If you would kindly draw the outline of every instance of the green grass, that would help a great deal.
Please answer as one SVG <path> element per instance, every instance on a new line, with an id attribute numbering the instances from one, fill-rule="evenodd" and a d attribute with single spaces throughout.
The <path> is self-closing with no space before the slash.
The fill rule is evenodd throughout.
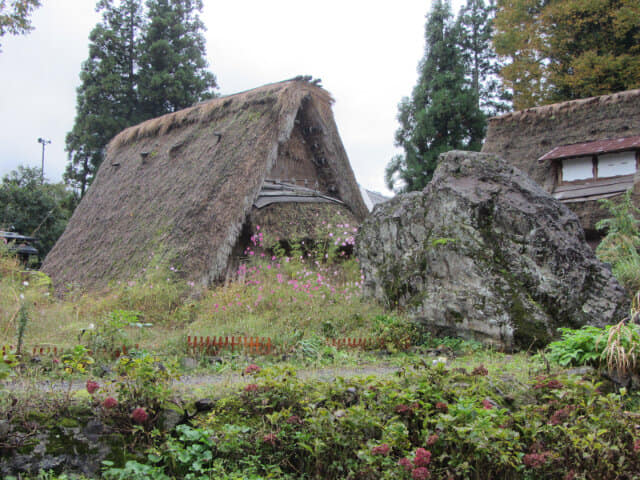
<path id="1" fill-rule="evenodd" d="M 87 332 L 105 324 L 114 311 L 129 311 L 139 313 L 141 323 L 152 325 L 144 328 L 122 326 L 128 343 L 138 343 L 150 350 L 179 353 L 187 335 L 248 336 L 270 337 L 275 344 L 289 347 L 302 339 L 327 335 L 341 337 L 367 337 L 373 335 L 371 319 L 384 312 L 381 306 L 361 299 L 357 267 L 354 261 L 328 265 L 314 265 L 312 261 L 288 260 L 255 260 L 245 265 L 237 280 L 226 285 L 203 289 L 180 280 L 178 275 L 166 268 L 144 278 L 114 286 L 109 291 L 96 294 L 76 294 L 72 292 L 63 298 L 56 298 L 40 275 L 37 282 L 32 280 L 34 274 L 22 272 L 15 260 L 5 256 L 0 259 L 4 274 L 0 280 L 0 344 L 16 344 L 18 333 L 18 312 L 23 304 L 27 305 L 29 319 L 24 332 L 24 345 L 55 345 L 68 349 L 83 340 Z"/>

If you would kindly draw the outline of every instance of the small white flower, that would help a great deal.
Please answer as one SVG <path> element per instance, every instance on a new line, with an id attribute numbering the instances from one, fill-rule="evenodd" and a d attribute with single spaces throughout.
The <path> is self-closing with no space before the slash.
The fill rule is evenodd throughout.
<path id="1" fill-rule="evenodd" d="M 23 285 L 25 286 L 29 286 L 29 282 L 27 281 L 23 281 Z"/>
<path id="2" fill-rule="evenodd" d="M 21 299 L 24 299 L 24 294 L 20 293 L 19 296 Z"/>
<path id="3" fill-rule="evenodd" d="M 92 323 L 90 323 L 88 327 L 88 329 L 93 330 L 95 327 L 96 326 Z"/>
<path id="4" fill-rule="evenodd" d="M 438 364 L 447 365 L 447 358 L 445 357 L 438 357 L 438 358 L 433 360 L 432 363 L 433 366 L 437 366 Z"/>

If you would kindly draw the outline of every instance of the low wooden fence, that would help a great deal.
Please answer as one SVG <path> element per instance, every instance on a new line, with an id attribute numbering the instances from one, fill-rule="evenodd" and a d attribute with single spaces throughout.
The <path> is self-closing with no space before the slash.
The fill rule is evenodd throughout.
<path id="1" fill-rule="evenodd" d="M 187 352 L 193 354 L 217 355 L 222 351 L 241 352 L 246 354 L 265 355 L 276 353 L 276 349 L 270 337 L 224 336 L 191 336 L 187 337 Z M 352 338 L 326 339 L 326 344 L 338 349 L 365 350 L 373 350 L 384 348 L 384 343 L 383 339 L 367 338 Z M 21 353 L 36 356 L 50 356 L 57 357 L 62 355 L 68 351 L 53 345 L 37 345 L 29 348 L 23 348 Z M 95 353 L 107 355 L 117 358 L 123 355 L 127 355 L 131 349 L 139 349 L 139 344 L 132 346 L 122 346 L 111 350 L 101 349 L 96 352 L 90 352 L 90 356 Z M 15 345 L 1 345 L 0 350 L 1 356 L 15 352 Z M 403 348 L 408 349 L 411 344 L 407 344 Z"/>
<path id="2" fill-rule="evenodd" d="M 363 338 L 342 338 L 340 339 L 327 339 L 327 344 L 336 348 L 341 349 L 351 349 L 372 350 L 384 347 L 384 343 L 381 339 Z"/>
<path id="3" fill-rule="evenodd" d="M 260 337 L 245 337 L 227 336 L 223 337 L 209 336 L 187 336 L 188 351 L 195 354 L 218 354 L 222 349 L 226 350 L 264 355 L 273 353 L 273 345 L 270 338 Z"/>
<path id="4" fill-rule="evenodd" d="M 68 348 L 66 350 L 53 345 L 35 345 L 37 346 L 25 347 L 22 348 L 22 354 L 30 354 L 33 356 L 47 356 L 58 357 L 72 350 Z M 111 349 L 104 348 L 97 351 L 89 351 L 89 355 L 102 354 L 118 358 L 123 355 L 127 355 L 130 350 L 135 349 L 139 349 L 139 345 L 135 344 L 134 346 L 127 346 L 125 345 Z M 3 356 L 9 353 L 15 353 L 17 348 L 13 345 L 2 345 L 0 348 L 0 354 Z"/>
<path id="5" fill-rule="evenodd" d="M 264 355 L 276 353 L 276 349 L 272 342 L 271 338 L 260 337 L 210 336 L 201 336 L 196 335 L 187 337 L 187 348 L 189 352 L 196 354 L 210 354 L 214 355 L 223 350 L 229 350 L 232 352 L 240 352 Z M 384 348 L 384 341 L 381 339 L 367 338 L 340 338 L 336 339 L 326 339 L 326 344 L 339 349 L 368 350 L 373 350 Z M 403 349 L 411 348 L 408 342 Z"/>

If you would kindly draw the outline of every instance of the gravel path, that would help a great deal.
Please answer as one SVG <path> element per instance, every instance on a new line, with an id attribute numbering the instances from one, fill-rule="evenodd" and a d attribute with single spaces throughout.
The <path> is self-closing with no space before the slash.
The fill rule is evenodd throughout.
<path id="1" fill-rule="evenodd" d="M 401 368 L 383 364 L 369 364 L 356 367 L 333 367 L 297 369 L 297 377 L 304 380 L 311 379 L 326 382 L 331 381 L 338 377 L 347 378 L 359 376 L 389 376 L 399 372 Z M 175 388 L 178 392 L 187 392 L 196 388 L 214 385 L 228 386 L 236 384 L 250 383 L 252 378 L 236 372 L 227 372 L 218 374 L 185 374 L 173 383 Z M 18 378 L 5 383 L 2 388 L 9 391 L 18 392 L 24 392 L 36 390 L 40 392 L 65 392 L 69 387 L 68 381 L 58 380 L 45 380 L 34 382 Z M 85 381 L 72 381 L 71 391 L 77 391 L 85 388 Z"/>
<path id="2" fill-rule="evenodd" d="M 304 369 L 297 369 L 297 377 L 304 380 L 313 379 L 324 382 L 329 382 L 339 377 L 346 378 L 361 376 L 387 376 L 395 374 L 400 368 L 387 365 L 365 365 L 356 367 L 335 367 Z M 237 373 L 225 373 L 227 374 L 197 375 L 183 375 L 180 380 L 175 382 L 176 389 L 179 391 L 187 391 L 194 388 L 201 387 L 205 387 L 209 385 L 223 385 L 228 386 L 236 384 L 252 383 L 251 377 L 242 375 Z"/>

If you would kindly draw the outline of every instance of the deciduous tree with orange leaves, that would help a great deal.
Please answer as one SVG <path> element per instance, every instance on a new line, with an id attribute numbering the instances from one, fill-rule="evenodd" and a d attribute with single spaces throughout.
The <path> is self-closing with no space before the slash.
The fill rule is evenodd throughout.
<path id="1" fill-rule="evenodd" d="M 606 94 L 640 87 L 640 2 L 636 0 L 499 0 L 495 23 L 494 45 L 497 52 L 506 62 L 501 74 L 506 85 L 513 89 L 513 101 L 515 109 L 523 109 L 533 106 Z"/>

